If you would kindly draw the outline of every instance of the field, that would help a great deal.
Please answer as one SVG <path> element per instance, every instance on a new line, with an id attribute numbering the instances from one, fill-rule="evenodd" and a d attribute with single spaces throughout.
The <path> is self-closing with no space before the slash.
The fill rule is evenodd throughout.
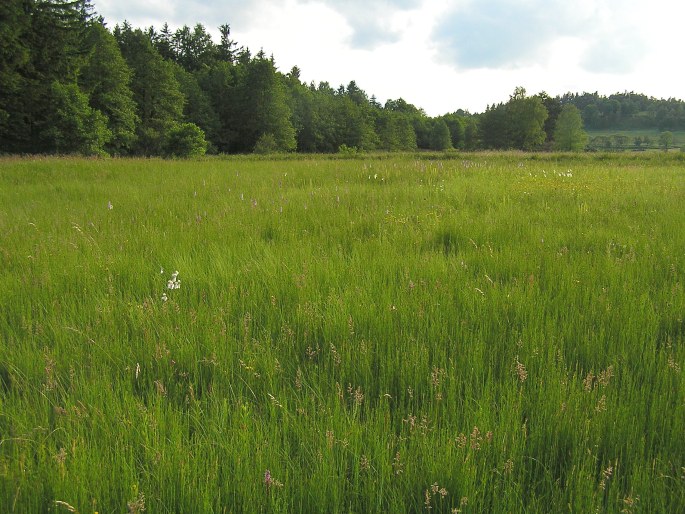
<path id="1" fill-rule="evenodd" d="M 376 512 L 682 512 L 685 495 L 685 162 L 682 154 L 582 155 L 468 154 L 262 159 L 249 157 L 195 161 L 8 158 L 0 161 L 0 513 L 74 512 L 85 513 Z"/>

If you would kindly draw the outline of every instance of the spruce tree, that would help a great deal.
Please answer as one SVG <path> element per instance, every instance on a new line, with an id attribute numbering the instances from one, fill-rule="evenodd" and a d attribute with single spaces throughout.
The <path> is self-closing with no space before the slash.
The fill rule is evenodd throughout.
<path id="1" fill-rule="evenodd" d="M 133 30 L 126 24 L 116 32 L 122 53 L 133 73 L 131 87 L 137 107 L 137 115 L 140 121 L 137 127 L 137 140 L 134 146 L 135 153 L 146 155 L 160 155 L 164 152 L 165 139 L 176 126 L 183 121 L 184 96 L 174 75 L 173 64 L 164 60 L 153 46 L 150 40 L 140 29 Z"/>
<path id="2" fill-rule="evenodd" d="M 80 73 L 79 82 L 81 89 L 89 96 L 89 103 L 91 107 L 100 111 L 107 117 L 107 123 L 112 136 L 106 147 L 109 153 L 124 154 L 129 152 L 135 140 L 135 131 L 138 120 L 133 94 L 130 88 L 131 72 L 123 57 L 114 37 L 101 23 L 94 23 L 89 27 L 87 35 L 90 50 L 87 60 Z"/>

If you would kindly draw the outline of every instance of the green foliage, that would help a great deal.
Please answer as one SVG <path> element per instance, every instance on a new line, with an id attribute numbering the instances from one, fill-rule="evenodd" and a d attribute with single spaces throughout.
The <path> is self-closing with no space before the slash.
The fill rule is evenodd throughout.
<path id="1" fill-rule="evenodd" d="M 548 114 L 541 98 L 537 96 L 529 97 L 525 97 L 525 90 L 521 89 L 511 99 L 506 106 L 506 113 L 508 124 L 508 129 L 509 139 L 513 148 L 530 151 L 531 150 L 539 149 L 546 139 L 546 134 L 544 130 L 544 124 L 548 116 Z"/>
<path id="2" fill-rule="evenodd" d="M 369 95 L 353 80 L 336 88 L 325 82 L 302 84 L 297 65 L 287 74 L 278 73 L 274 59 L 260 52 L 255 56 L 231 39 L 229 24 L 219 26 L 220 41 L 215 43 L 205 25 L 136 29 L 125 22 L 109 33 L 102 18 L 95 18 L 90 0 L 6 0 L 0 7 L 0 152 L 54 152 L 57 146 L 81 147 L 49 124 L 80 109 L 54 111 L 52 83 L 75 84 L 87 98 L 89 107 L 105 116 L 110 137 L 95 136 L 95 140 L 107 140 L 103 151 L 119 155 L 166 155 L 166 142 L 181 123 L 194 123 L 204 132 L 209 152 L 248 153 L 271 146 L 272 136 L 278 152 L 336 152 L 342 144 L 362 150 L 404 151 L 452 148 L 474 150 L 479 148 L 532 150 L 549 150 L 562 105 L 573 104 L 583 113 L 586 126 L 596 128 L 658 127 L 660 131 L 685 128 L 685 103 L 679 100 L 658 100 L 633 93 L 604 96 L 586 93 L 553 98 L 543 92 L 530 98 L 522 87 L 517 88 L 506 103 L 493 104 L 481 115 L 461 111 L 434 118 L 400 98 L 381 105 L 374 95 Z M 590 148 L 621 150 L 631 146 L 617 134 L 590 142 Z M 634 148 L 650 148 L 644 139 Z M 448 144 L 443 124 L 448 127 Z"/>
<path id="3" fill-rule="evenodd" d="M 76 84 L 64 84 L 54 81 L 51 85 L 49 98 L 52 110 L 47 121 L 48 128 L 43 132 L 46 147 L 55 152 L 63 154 L 78 153 L 85 155 L 105 155 L 105 147 L 113 135 L 107 126 L 107 118 L 99 111 L 90 107 L 88 103 L 88 97 L 80 91 Z"/>
<path id="4" fill-rule="evenodd" d="M 589 131 L 590 141 L 587 147 L 591 150 L 602 150 L 605 146 L 613 151 L 648 151 L 660 148 L 659 140 L 660 134 L 658 131 L 650 129 L 641 129 L 616 132 L 606 130 L 598 131 Z M 672 147 L 680 147 L 685 141 L 685 131 L 681 131 L 673 133 L 673 138 Z"/>
<path id="5" fill-rule="evenodd" d="M 572 103 L 581 110 L 586 128 L 594 130 L 642 130 L 649 129 L 662 131 L 667 130 L 685 130 L 685 102 L 674 98 L 666 99 L 659 99 L 632 92 L 625 92 L 604 96 L 594 93 L 573 94 L 569 93 L 560 98 L 563 104 Z"/>
<path id="6" fill-rule="evenodd" d="M 466 118 L 454 113 L 442 117 L 449 129 L 452 147 L 456 149 L 463 149 L 466 145 L 466 132 L 467 118 Z"/>
<path id="7" fill-rule="evenodd" d="M 172 37 L 172 47 L 174 51 L 173 59 L 187 71 L 196 71 L 205 66 L 211 66 L 216 58 L 216 49 L 213 43 L 210 35 L 202 24 L 196 24 L 192 31 L 186 24 L 177 30 Z"/>
<path id="8" fill-rule="evenodd" d="M 264 155 L 276 153 L 279 151 L 279 147 L 275 137 L 270 133 L 262 134 L 255 145 L 254 149 L 254 153 Z"/>
<path id="9" fill-rule="evenodd" d="M 537 95 L 541 100 L 547 111 L 548 115 L 544 123 L 544 130 L 546 134 L 546 141 L 550 142 L 554 140 L 554 134 L 557 121 L 562 111 L 562 103 L 558 97 L 551 97 L 544 91 Z"/>
<path id="10" fill-rule="evenodd" d="M 237 136 L 239 126 L 236 122 L 238 115 L 239 106 L 236 83 L 238 79 L 236 67 L 227 62 L 219 62 L 213 66 L 196 74 L 198 84 L 210 103 L 211 108 L 219 123 L 215 133 L 209 126 L 207 132 L 211 137 L 214 133 L 214 139 L 209 139 L 219 152 L 231 152 L 234 148 L 234 142 Z"/>
<path id="11" fill-rule="evenodd" d="M 271 134 L 275 140 L 278 150 L 286 152 L 296 149 L 295 131 L 290 120 L 291 113 L 286 98 L 286 91 L 284 85 L 276 71 L 273 61 L 262 54 L 258 54 L 255 58 L 242 65 L 238 72 L 238 78 L 236 87 L 237 109 L 237 119 L 232 120 L 236 127 L 236 136 L 233 142 L 234 148 L 238 151 L 253 151 L 258 140 L 264 134 Z"/>
<path id="12" fill-rule="evenodd" d="M 90 50 L 86 61 L 80 71 L 78 83 L 83 91 L 88 97 L 90 106 L 104 114 L 107 118 L 107 123 L 112 136 L 107 145 L 107 151 L 116 154 L 123 154 L 128 153 L 134 144 L 136 125 L 139 121 L 136 112 L 136 107 L 130 87 L 131 77 L 131 71 L 125 61 L 113 35 L 100 23 L 95 23 L 88 26 L 87 39 Z"/>
<path id="13" fill-rule="evenodd" d="M 529 151 L 541 148 L 546 139 L 544 124 L 548 116 L 544 103 L 540 96 L 528 97 L 524 88 L 518 87 L 514 92 L 507 103 L 490 106 L 480 118 L 479 129 L 483 144 L 486 148 L 501 149 L 516 149 Z"/>
<path id="14" fill-rule="evenodd" d="M 387 110 L 379 110 L 376 114 L 376 127 L 375 129 L 379 139 L 379 147 L 386 150 L 413 150 L 417 148 L 416 134 L 412 125 L 410 116 L 400 112 L 395 112 Z"/>
<path id="15" fill-rule="evenodd" d="M 581 151 L 585 148 L 588 138 L 587 133 L 584 131 L 582 118 L 579 110 L 573 104 L 568 104 L 563 107 L 558 117 L 554 132 L 554 137 L 555 149 L 563 151 Z"/>
<path id="16" fill-rule="evenodd" d="M 341 144 L 338 149 L 338 153 L 345 156 L 354 156 L 358 154 L 359 153 L 358 148 L 354 147 L 350 147 L 345 144 Z"/>
<path id="17" fill-rule="evenodd" d="M 84 38 L 84 27 L 89 21 L 89 1 L 83 0 L 65 2 L 58 0 L 48 0 L 40 2 L 24 2 L 16 0 L 7 0 L 0 8 L 0 144 L 0 148 L 14 152 L 44 152 L 55 151 L 50 145 L 55 142 L 46 132 L 50 129 L 48 120 L 59 116 L 54 112 L 55 106 L 51 104 L 53 81 L 66 85 L 75 83 L 87 49 L 87 44 Z"/>
<path id="18" fill-rule="evenodd" d="M 30 20 L 24 13 L 24 2 L 20 0 L 8 0 L 0 3 L 0 150 L 14 150 L 18 148 L 18 141 L 22 136 L 23 131 L 21 126 L 23 117 L 21 112 L 22 98 L 22 88 L 25 83 L 24 73 L 30 57 L 26 37 Z"/>
<path id="19" fill-rule="evenodd" d="M 479 139 L 479 126 L 478 122 L 476 118 L 471 117 L 466 120 L 466 123 L 464 133 L 465 140 L 464 141 L 464 148 L 467 150 L 473 150 L 477 148 L 480 142 Z"/>
<path id="20" fill-rule="evenodd" d="M 430 135 L 430 149 L 441 151 L 453 148 L 452 147 L 450 131 L 447 125 L 443 119 L 436 119 L 433 124 Z"/>
<path id="21" fill-rule="evenodd" d="M 674 138 L 673 133 L 669 131 L 663 131 L 659 136 L 659 144 L 666 152 L 672 146 Z"/>
<path id="22" fill-rule="evenodd" d="M 364 150 L 373 150 L 378 146 L 379 142 L 370 113 L 367 106 L 357 102 L 352 95 L 343 94 L 337 97 L 334 106 L 333 114 L 336 132 L 336 142 L 340 144 L 344 144 Z"/>
<path id="23" fill-rule="evenodd" d="M 488 107 L 484 113 L 479 118 L 479 131 L 481 136 L 483 147 L 490 149 L 507 149 L 512 147 L 509 128 L 509 121 L 505 104 L 500 104 Z"/>
<path id="24" fill-rule="evenodd" d="M 184 97 L 174 73 L 174 64 L 164 60 L 152 44 L 149 38 L 139 29 L 134 30 L 125 25 L 118 33 L 117 37 L 122 53 L 133 73 L 131 87 L 137 107 L 137 115 L 140 121 L 137 126 L 137 139 L 133 149 L 135 153 L 146 155 L 161 155 L 164 150 L 164 143 L 167 133 L 183 121 Z"/>
<path id="25" fill-rule="evenodd" d="M 200 127 L 210 141 L 214 141 L 218 138 L 221 126 L 221 122 L 211 103 L 209 94 L 201 88 L 196 76 L 186 71 L 178 65 L 174 65 L 174 75 L 179 84 L 179 88 L 185 99 L 183 114 L 184 120 L 188 122 L 193 123 Z"/>
<path id="26" fill-rule="evenodd" d="M 192 123 L 181 123 L 170 129 L 166 137 L 164 152 L 167 156 L 186 158 L 198 157 L 205 154 L 208 146 L 204 132 L 196 125 Z"/>

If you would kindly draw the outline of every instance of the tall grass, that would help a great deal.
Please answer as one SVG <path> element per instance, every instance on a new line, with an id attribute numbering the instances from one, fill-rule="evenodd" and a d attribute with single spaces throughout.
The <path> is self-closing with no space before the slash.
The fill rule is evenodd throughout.
<path id="1" fill-rule="evenodd" d="M 197 161 L 39 159 L 4 159 L 0 170 L 0 512 L 28 513 L 74 509 L 81 513 L 162 512 L 676 512 L 685 505 L 685 291 L 685 171 L 678 156 L 446 155 L 344 159 L 237 159 Z M 168 282 L 177 270 L 180 288 L 168 289 Z"/>

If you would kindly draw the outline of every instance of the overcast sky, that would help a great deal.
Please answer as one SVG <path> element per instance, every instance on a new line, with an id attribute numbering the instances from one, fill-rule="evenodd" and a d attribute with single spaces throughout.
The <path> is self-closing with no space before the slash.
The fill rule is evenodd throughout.
<path id="1" fill-rule="evenodd" d="M 434 116 L 462 108 L 481 113 L 488 104 L 506 101 L 516 86 L 523 86 L 530 95 L 544 90 L 553 96 L 567 92 L 597 91 L 603 95 L 629 90 L 657 97 L 685 99 L 685 53 L 682 49 L 685 3 L 680 0 L 184 0 L 94 0 L 95 11 L 104 16 L 109 28 L 126 19 L 135 27 L 161 26 L 166 20 L 172 28 L 201 23 L 215 35 L 220 24 L 230 23 L 234 41 L 255 53 L 261 49 L 274 56 L 278 69 L 285 73 L 297 64 L 303 81 L 328 81 L 334 88 L 355 79 L 358 86 L 381 101 L 402 98 Z"/>

